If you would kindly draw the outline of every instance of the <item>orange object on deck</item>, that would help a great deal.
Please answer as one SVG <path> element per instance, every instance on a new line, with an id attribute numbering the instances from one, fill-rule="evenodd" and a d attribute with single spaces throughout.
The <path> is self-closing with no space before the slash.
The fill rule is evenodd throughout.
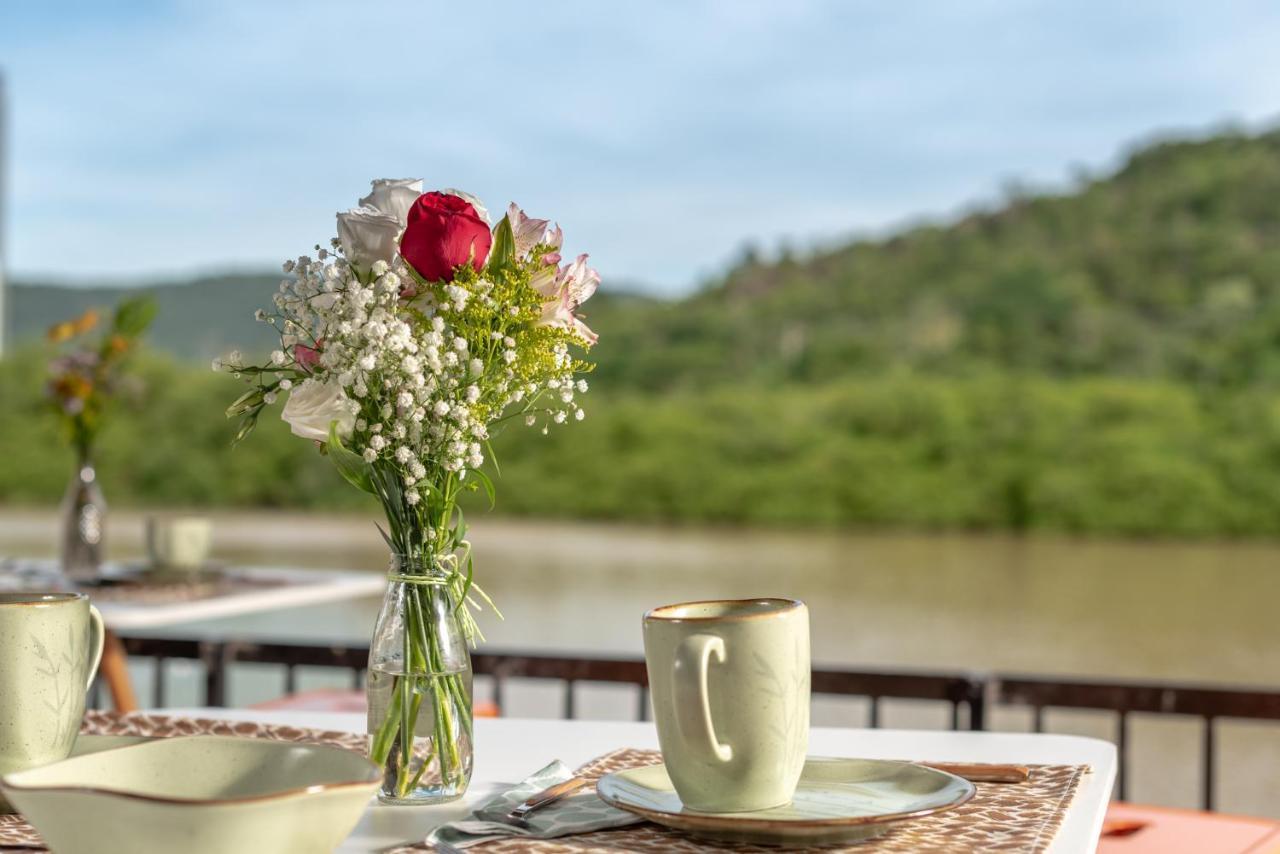
<path id="1" fill-rule="evenodd" d="M 1280 854 L 1280 822 L 1269 819 L 1161 807 L 1115 803 L 1108 809 L 1098 849 L 1099 854 Z"/>
<path id="2" fill-rule="evenodd" d="M 335 689 L 318 689 L 288 695 L 272 700 L 255 704 L 251 708 L 269 710 L 359 713 L 364 714 L 367 710 L 366 698 L 364 692 Z M 473 717 L 498 717 L 500 713 L 499 707 L 490 702 L 484 702 L 473 705 Z"/>

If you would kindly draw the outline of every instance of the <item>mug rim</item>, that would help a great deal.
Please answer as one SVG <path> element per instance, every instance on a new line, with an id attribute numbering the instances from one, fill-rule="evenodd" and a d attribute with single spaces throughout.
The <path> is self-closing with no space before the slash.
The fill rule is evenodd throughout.
<path id="1" fill-rule="evenodd" d="M 644 614 L 644 621 L 675 623 L 689 622 L 693 623 L 739 621 L 769 618 L 784 615 L 805 607 L 803 600 L 781 597 L 754 597 L 743 599 L 721 599 L 699 600 L 669 604 L 652 608 Z M 766 603 L 777 606 L 765 610 L 750 612 L 723 614 L 711 616 L 693 616 L 669 613 L 677 610 L 699 606 L 741 606 Z"/>
<path id="2" fill-rule="evenodd" d="M 0 608 L 13 607 L 45 607 L 76 602 L 83 600 L 88 601 L 88 596 L 82 592 L 68 591 L 0 591 Z"/>

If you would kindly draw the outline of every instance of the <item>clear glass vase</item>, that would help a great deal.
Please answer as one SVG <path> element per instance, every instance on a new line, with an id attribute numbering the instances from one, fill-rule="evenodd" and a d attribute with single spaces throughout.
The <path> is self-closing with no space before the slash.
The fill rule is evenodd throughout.
<path id="1" fill-rule="evenodd" d="M 437 566 L 396 556 L 391 559 L 388 586 L 371 641 L 367 680 L 369 755 L 385 772 L 378 800 L 392 804 L 429 804 L 452 801 L 466 792 L 472 769 L 472 672 L 468 644 L 457 615 L 458 607 L 447 574 Z"/>
<path id="2" fill-rule="evenodd" d="M 72 580 L 85 581 L 96 578 L 102 562 L 107 506 L 91 460 L 83 457 L 77 464 L 62 503 L 63 530 L 60 557 L 62 571 Z"/>

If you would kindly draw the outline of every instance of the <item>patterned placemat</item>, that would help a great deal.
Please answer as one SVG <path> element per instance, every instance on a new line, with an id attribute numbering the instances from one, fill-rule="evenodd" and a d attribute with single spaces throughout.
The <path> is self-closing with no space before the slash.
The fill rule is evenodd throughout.
<path id="1" fill-rule="evenodd" d="M 964 854 L 982 852 L 1042 852 L 1048 848 L 1088 767 L 1081 765 L 1030 765 L 1031 777 L 1025 784 L 977 784 L 977 795 L 968 804 L 941 814 L 907 823 L 881 837 L 853 846 L 821 849 L 871 854 Z M 179 718 L 145 713 L 121 714 L 90 710 L 80 731 L 87 734 L 136 735 L 151 737 L 215 734 L 328 744 L 362 753 L 366 750 L 367 736 L 347 732 L 327 731 L 252 722 L 232 722 Z M 553 840 L 498 840 L 469 849 L 486 854 L 600 854 L 622 852 L 675 852 L 679 854 L 704 854 L 708 852 L 776 852 L 776 848 L 700 842 L 650 823 Z M 662 758 L 656 750 L 620 749 L 589 762 L 577 772 L 592 779 L 617 770 L 655 764 Z M 0 851 L 44 851 L 39 835 L 18 815 L 0 815 Z M 398 848 L 396 852 L 427 851 L 427 845 Z"/>
<path id="2" fill-rule="evenodd" d="M 81 733 L 99 735 L 133 735 L 156 738 L 206 734 L 250 737 L 281 741 L 299 741 L 331 745 L 364 754 L 368 736 L 346 732 L 318 730 L 253 722 L 233 722 L 173 717 L 144 713 L 121 714 L 104 711 L 87 711 Z M 0 815 L 0 852 L 46 850 L 37 832 L 20 815 Z"/>
<path id="3" fill-rule="evenodd" d="M 154 605 L 184 603 L 247 592 L 288 586 L 288 581 L 276 578 L 255 578 L 233 572 L 205 571 L 188 577 L 155 575 L 136 573 L 110 578 L 98 583 L 79 588 L 97 602 L 115 602 Z"/>
<path id="4" fill-rule="evenodd" d="M 1031 765 L 1029 781 L 1022 784 L 977 783 L 977 795 L 962 807 L 903 824 L 880 837 L 849 846 L 825 846 L 818 851 L 863 854 L 977 854 L 981 852 L 1015 852 L 1033 854 L 1047 850 L 1062 822 L 1083 775 L 1090 770 L 1086 765 Z M 707 854 L 714 852 L 778 852 L 779 848 L 741 844 L 704 842 L 647 822 L 622 829 L 602 831 L 551 840 L 500 839 L 467 848 L 479 854 L 617 854 L 621 852 L 673 852 L 677 854 Z M 599 757 L 577 771 L 592 780 L 614 771 L 659 763 L 662 755 L 654 750 L 622 749 Z M 386 854 L 431 851 L 426 844 L 394 849 Z"/>

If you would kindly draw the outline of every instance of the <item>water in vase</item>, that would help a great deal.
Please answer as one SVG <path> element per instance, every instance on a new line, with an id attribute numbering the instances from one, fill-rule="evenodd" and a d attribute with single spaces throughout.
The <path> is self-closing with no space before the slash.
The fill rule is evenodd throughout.
<path id="1" fill-rule="evenodd" d="M 454 672 L 409 674 L 375 667 L 369 671 L 367 690 L 371 757 L 386 769 L 378 799 L 386 803 L 442 802 L 459 797 L 466 791 L 472 769 L 471 673 L 468 668 Z M 407 731 L 413 734 L 406 746 L 403 734 Z"/>

